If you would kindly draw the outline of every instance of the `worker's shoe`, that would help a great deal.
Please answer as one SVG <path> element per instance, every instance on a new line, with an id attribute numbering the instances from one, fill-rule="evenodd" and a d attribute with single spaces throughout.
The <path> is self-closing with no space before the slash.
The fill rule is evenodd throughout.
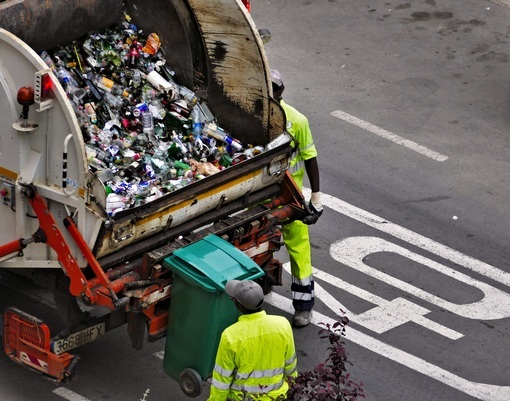
<path id="1" fill-rule="evenodd" d="M 295 313 L 293 317 L 293 326 L 297 328 L 298 327 L 302 327 L 306 326 L 311 323 L 312 314 L 312 310 L 307 310 L 309 311 L 295 311 Z"/>

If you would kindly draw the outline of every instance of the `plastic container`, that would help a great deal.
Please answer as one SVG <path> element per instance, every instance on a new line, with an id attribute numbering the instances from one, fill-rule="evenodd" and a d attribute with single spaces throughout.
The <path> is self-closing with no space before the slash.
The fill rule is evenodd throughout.
<path id="1" fill-rule="evenodd" d="M 163 261 L 163 266 L 174 273 L 164 360 L 164 371 L 178 381 L 186 395 L 193 397 L 200 395 L 203 385 L 202 380 L 206 379 L 213 371 L 219 340 L 224 329 L 237 321 L 239 314 L 234 304 L 223 290 L 226 283 L 230 279 L 245 280 L 254 280 L 264 275 L 263 270 L 249 257 L 226 241 L 214 235 L 210 235 L 195 243 L 177 250 Z"/>

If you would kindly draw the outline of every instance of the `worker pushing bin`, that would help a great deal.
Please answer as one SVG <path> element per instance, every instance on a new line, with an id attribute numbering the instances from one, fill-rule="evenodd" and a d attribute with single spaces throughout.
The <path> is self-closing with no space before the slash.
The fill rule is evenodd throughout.
<path id="1" fill-rule="evenodd" d="M 164 360 L 164 371 L 178 381 L 184 393 L 191 397 L 196 397 L 202 392 L 203 382 L 213 371 L 216 354 L 221 335 L 224 329 L 237 321 L 240 314 L 223 289 L 228 280 L 254 280 L 264 275 L 263 270 L 249 257 L 226 241 L 214 235 L 210 235 L 195 243 L 179 249 L 163 260 L 163 266 L 173 272 L 172 292 Z"/>

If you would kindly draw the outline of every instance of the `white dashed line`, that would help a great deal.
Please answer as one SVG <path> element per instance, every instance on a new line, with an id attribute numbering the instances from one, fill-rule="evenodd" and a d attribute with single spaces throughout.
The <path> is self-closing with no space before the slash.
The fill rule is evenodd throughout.
<path id="1" fill-rule="evenodd" d="M 333 116 L 337 118 L 359 127 L 381 137 L 391 141 L 437 161 L 444 161 L 448 159 L 448 157 L 444 155 L 429 149 L 413 141 L 406 139 L 358 118 L 340 110 L 337 110 L 330 113 Z"/>
<path id="2" fill-rule="evenodd" d="M 69 401 L 90 401 L 90 400 L 68 389 L 63 387 L 60 387 L 54 390 L 53 389 L 53 393 Z"/>

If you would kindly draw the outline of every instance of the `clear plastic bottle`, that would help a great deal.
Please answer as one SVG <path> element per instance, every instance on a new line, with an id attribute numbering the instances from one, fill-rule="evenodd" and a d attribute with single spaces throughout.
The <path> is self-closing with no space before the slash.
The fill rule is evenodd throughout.
<path id="1" fill-rule="evenodd" d="M 192 132 L 193 136 L 197 139 L 202 139 L 202 132 L 203 132 L 205 116 L 203 114 L 200 109 L 200 107 L 197 103 L 192 109 L 190 115 L 192 127 Z"/>
<path id="2" fill-rule="evenodd" d="M 96 152 L 96 158 L 106 164 L 110 162 L 112 158 L 112 157 L 109 153 L 104 150 L 100 149 L 97 149 Z"/>
<path id="3" fill-rule="evenodd" d="M 88 165 L 94 169 L 99 170 L 106 169 L 107 167 L 105 163 L 94 156 L 92 156 L 87 158 Z"/>
<path id="4" fill-rule="evenodd" d="M 81 88 L 76 79 L 72 76 L 68 70 L 61 66 L 58 70 L 57 74 L 62 85 L 68 97 L 73 103 L 77 105 L 81 104 L 87 93 L 86 93 L 85 89 Z"/>
<path id="5" fill-rule="evenodd" d="M 241 142 L 231 136 L 225 131 L 212 122 L 210 122 L 204 126 L 204 133 L 216 139 L 220 140 L 230 146 L 236 151 L 242 150 L 243 146 Z"/>
<path id="6" fill-rule="evenodd" d="M 70 73 L 70 72 L 63 67 L 62 66 L 58 68 L 58 74 L 57 72 L 60 81 L 64 87 L 70 86 L 77 87 L 75 88 L 80 87 L 78 83 Z"/>
<path id="7" fill-rule="evenodd" d="M 179 94 L 183 97 L 187 104 L 189 108 L 193 108 L 198 101 L 198 98 L 194 92 L 188 88 L 184 86 L 179 86 Z"/>
<path id="8" fill-rule="evenodd" d="M 123 100 L 121 97 L 113 95 L 112 93 L 106 91 L 104 99 L 113 110 L 118 111 L 122 108 L 123 104 Z"/>
<path id="9" fill-rule="evenodd" d="M 154 87 L 148 84 L 145 84 L 142 88 L 142 98 L 141 100 L 145 103 L 149 103 L 154 100 L 157 96 L 158 92 Z"/>
<path id="10" fill-rule="evenodd" d="M 142 118 L 143 131 L 148 138 L 150 142 L 154 144 L 156 141 L 155 135 L 154 122 L 152 114 L 150 111 L 144 111 L 141 116 Z"/>
<path id="11" fill-rule="evenodd" d="M 188 153 L 188 149 L 185 145 L 181 139 L 178 135 L 174 133 L 172 136 L 172 140 L 180 149 L 180 153 L 181 151 L 182 155 L 186 155 Z"/>
<path id="12" fill-rule="evenodd" d="M 142 82 L 142 78 L 141 73 L 139 69 L 134 69 L 132 75 L 132 84 L 134 88 L 139 88 Z"/>
<path id="13" fill-rule="evenodd" d="M 40 56 L 49 68 L 51 68 L 52 72 L 57 73 L 57 69 L 55 64 L 53 60 L 47 51 L 46 52 L 45 50 L 41 52 Z"/>
<path id="14" fill-rule="evenodd" d="M 78 105 L 82 104 L 87 94 L 86 90 L 82 88 L 76 87 L 69 85 L 68 84 L 65 88 L 66 93 L 68 94 L 68 98 L 75 104 Z"/>

